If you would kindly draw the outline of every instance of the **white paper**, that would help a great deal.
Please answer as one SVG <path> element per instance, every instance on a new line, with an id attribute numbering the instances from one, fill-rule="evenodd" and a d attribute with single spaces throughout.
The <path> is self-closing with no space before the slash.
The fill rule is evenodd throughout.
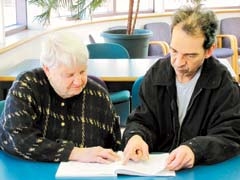
<path id="1" fill-rule="evenodd" d="M 171 171 L 165 170 L 165 163 L 167 158 L 169 154 L 168 153 L 164 153 L 162 154 L 150 154 L 149 160 L 145 161 L 141 161 L 137 162 L 129 161 L 126 165 L 122 165 L 122 161 L 118 161 L 110 164 L 88 163 L 84 163 L 75 161 L 61 162 L 58 169 L 56 174 L 56 178 L 66 178 L 89 177 L 97 177 L 112 176 L 116 176 L 119 174 L 131 175 L 140 176 L 175 176 L 175 172 Z"/>

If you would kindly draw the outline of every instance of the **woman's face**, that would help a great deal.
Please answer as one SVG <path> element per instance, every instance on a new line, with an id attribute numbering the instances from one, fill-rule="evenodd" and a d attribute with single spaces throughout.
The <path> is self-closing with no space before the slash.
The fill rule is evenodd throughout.
<path id="1" fill-rule="evenodd" d="M 51 85 L 58 95 L 62 97 L 63 98 L 67 98 L 80 94 L 85 86 L 86 86 L 87 80 L 87 65 L 81 65 L 75 66 L 71 68 L 65 65 L 61 64 L 60 64 L 53 67 L 48 67 L 44 66 L 43 69 L 49 80 Z"/>

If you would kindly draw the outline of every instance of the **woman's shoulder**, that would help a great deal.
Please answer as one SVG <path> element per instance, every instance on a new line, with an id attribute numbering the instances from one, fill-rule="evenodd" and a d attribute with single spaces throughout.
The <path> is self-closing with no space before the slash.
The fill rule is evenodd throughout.
<path id="1" fill-rule="evenodd" d="M 43 90 L 41 91 L 48 89 L 49 85 L 50 85 L 46 75 L 45 74 L 42 68 L 38 68 L 34 69 L 20 73 L 17 77 L 13 84 L 15 88 L 23 88 L 23 87 L 27 88 L 31 87 L 30 88 L 38 91 Z"/>
<path id="2" fill-rule="evenodd" d="M 42 68 L 36 68 L 28 71 L 24 71 L 19 74 L 16 79 L 19 80 L 25 80 L 25 79 L 29 81 L 39 79 L 46 79 L 46 76 Z"/>
<path id="3" fill-rule="evenodd" d="M 86 86 L 90 89 L 94 90 L 98 90 L 103 91 L 107 93 L 108 91 L 107 86 L 104 81 L 100 80 L 102 79 L 96 78 L 94 76 L 94 79 L 91 75 L 91 77 L 88 77 L 88 81 Z"/>

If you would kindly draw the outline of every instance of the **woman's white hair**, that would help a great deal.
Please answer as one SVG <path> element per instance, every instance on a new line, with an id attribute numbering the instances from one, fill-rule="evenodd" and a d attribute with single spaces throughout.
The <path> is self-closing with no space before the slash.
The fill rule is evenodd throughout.
<path id="1" fill-rule="evenodd" d="M 77 35 L 72 32 L 64 31 L 58 31 L 60 32 L 55 32 L 47 36 L 47 38 L 43 41 L 42 45 L 42 49 L 40 57 L 40 61 L 41 65 L 44 65 L 50 67 L 60 64 L 63 64 L 69 67 L 72 67 L 78 65 L 86 65 L 89 57 L 89 54 L 86 46 Z"/>

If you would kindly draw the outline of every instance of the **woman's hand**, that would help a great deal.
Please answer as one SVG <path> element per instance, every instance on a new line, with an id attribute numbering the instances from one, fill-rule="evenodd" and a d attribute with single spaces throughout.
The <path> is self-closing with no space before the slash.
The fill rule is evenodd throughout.
<path id="1" fill-rule="evenodd" d="M 117 153 L 110 149 L 106 149 L 99 146 L 95 147 L 87 148 L 82 148 L 74 147 L 70 155 L 69 160 L 75 161 L 86 162 L 91 162 L 104 163 L 108 163 L 116 161 L 120 159 L 120 158 Z"/>

